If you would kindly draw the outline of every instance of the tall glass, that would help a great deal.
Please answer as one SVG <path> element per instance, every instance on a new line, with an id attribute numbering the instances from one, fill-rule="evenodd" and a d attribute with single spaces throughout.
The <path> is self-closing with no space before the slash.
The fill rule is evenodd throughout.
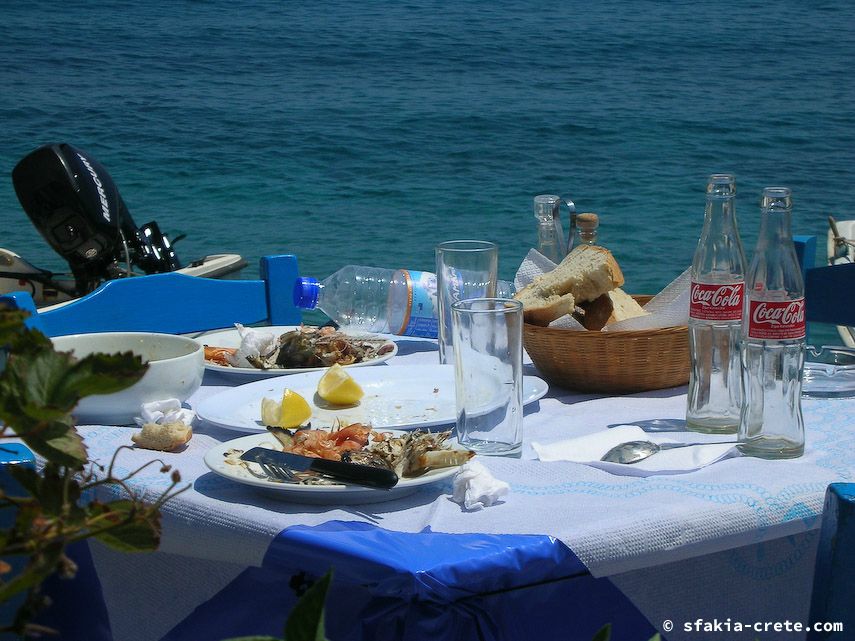
<path id="1" fill-rule="evenodd" d="M 519 455 L 522 448 L 522 340 L 523 308 L 521 302 L 511 299 L 481 298 L 456 301 L 452 306 L 455 370 L 455 384 L 457 419 L 457 439 L 462 446 L 485 455 Z"/>
<path id="2" fill-rule="evenodd" d="M 451 305 L 456 301 L 474 298 L 490 298 L 495 296 L 497 281 L 498 247 L 493 242 L 473 240 L 457 240 L 440 243 L 435 249 L 436 255 L 439 353 L 440 363 L 454 363 L 451 326 Z"/>

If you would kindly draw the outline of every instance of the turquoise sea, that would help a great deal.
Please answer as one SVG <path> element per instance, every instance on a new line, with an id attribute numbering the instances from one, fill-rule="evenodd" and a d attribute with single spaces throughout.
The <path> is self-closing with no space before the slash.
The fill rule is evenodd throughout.
<path id="1" fill-rule="evenodd" d="M 759 218 L 758 198 L 762 187 L 779 183 L 793 188 L 795 232 L 820 235 L 823 255 L 827 215 L 852 219 L 855 157 L 855 4 L 850 1 L 710 2 L 495 0 L 489 3 L 443 0 L 293 2 L 16 2 L 0 1 L 0 243 L 45 268 L 65 268 L 26 218 L 11 187 L 10 170 L 27 152 L 46 142 L 68 142 L 89 152 L 109 170 L 138 225 L 153 219 L 170 235 L 188 234 L 175 248 L 185 262 L 209 252 L 243 253 L 254 271 L 260 255 L 283 252 L 297 253 L 303 274 L 323 277 L 348 263 L 431 270 L 435 243 L 454 238 L 488 238 L 500 244 L 500 276 L 509 279 L 536 237 L 531 198 L 538 193 L 560 193 L 601 217 L 601 242 L 613 250 L 625 271 L 628 292 L 654 293 L 689 265 L 701 227 L 706 177 L 725 170 L 737 174 L 739 219 L 747 254 L 753 249 Z"/>

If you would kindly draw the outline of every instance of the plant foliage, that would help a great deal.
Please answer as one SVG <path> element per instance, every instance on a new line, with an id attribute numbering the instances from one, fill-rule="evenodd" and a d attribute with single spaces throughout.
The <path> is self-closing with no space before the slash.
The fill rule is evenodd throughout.
<path id="1" fill-rule="evenodd" d="M 45 461 L 39 470 L 17 464 L 0 471 L 16 483 L 4 482 L 0 489 L 0 602 L 23 599 L 12 621 L 0 621 L 0 632 L 11 632 L 22 636 L 45 631 L 30 622 L 45 604 L 39 590 L 42 582 L 54 573 L 71 578 L 77 569 L 65 553 L 66 545 L 92 537 L 115 549 L 126 552 L 153 551 L 158 547 L 161 532 L 159 507 L 179 492 L 180 475 L 173 471 L 169 488 L 152 504 L 135 495 L 126 482 L 139 470 L 121 478 L 113 475 L 113 461 L 107 469 L 88 460 L 86 445 L 77 431 L 71 412 L 84 396 L 116 392 L 131 386 L 144 375 L 148 366 L 130 352 L 118 354 L 94 354 L 81 359 L 54 350 L 52 342 L 40 332 L 25 327 L 25 312 L 0 309 L 0 346 L 5 352 L 5 365 L 0 373 L 0 440 L 19 439 Z M 98 490 L 111 487 L 110 500 L 100 500 Z M 162 472 L 169 473 L 171 468 L 160 463 Z M 21 558 L 16 571 L 10 562 Z"/>

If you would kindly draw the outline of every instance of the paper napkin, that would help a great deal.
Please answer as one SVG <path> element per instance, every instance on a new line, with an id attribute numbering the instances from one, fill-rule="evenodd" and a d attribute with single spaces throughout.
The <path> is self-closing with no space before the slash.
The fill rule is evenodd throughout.
<path id="1" fill-rule="evenodd" d="M 241 342 L 235 354 L 228 359 L 234 367 L 253 367 L 247 358 L 257 358 L 262 355 L 266 355 L 270 353 L 275 349 L 278 339 L 273 333 L 256 330 L 252 328 L 248 328 L 239 323 L 234 323 L 241 338 Z"/>
<path id="2" fill-rule="evenodd" d="M 452 500 L 462 505 L 467 510 L 476 511 L 493 505 L 509 493 L 509 484 L 494 477 L 484 465 L 477 461 L 470 461 L 463 465 L 454 478 Z"/>
<path id="3" fill-rule="evenodd" d="M 135 418 L 136 423 L 141 426 L 147 423 L 153 423 L 162 424 L 178 422 L 182 422 L 187 425 L 191 425 L 195 416 L 195 412 L 189 409 L 183 408 L 181 402 L 177 399 L 172 398 L 141 404 L 140 411 L 141 416 Z"/>
<path id="4" fill-rule="evenodd" d="M 614 446 L 633 440 L 648 440 L 659 444 L 681 442 L 676 439 L 668 438 L 661 434 L 651 434 L 634 425 L 625 425 L 583 436 L 548 444 L 531 443 L 540 461 L 569 461 L 586 464 L 617 475 L 638 476 L 647 476 L 659 474 L 681 474 L 696 470 L 716 462 L 740 454 L 733 443 L 711 441 L 706 444 L 660 451 L 647 459 L 633 464 L 623 464 L 600 461 L 601 457 Z M 688 434 L 684 442 L 697 442 L 707 440 L 702 434 Z M 727 440 L 735 440 L 730 435 Z"/>

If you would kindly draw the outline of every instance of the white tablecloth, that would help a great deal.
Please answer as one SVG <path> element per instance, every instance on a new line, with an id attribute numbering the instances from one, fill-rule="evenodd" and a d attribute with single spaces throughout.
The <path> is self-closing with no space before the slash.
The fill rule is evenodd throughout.
<path id="1" fill-rule="evenodd" d="M 115 470 L 120 474 L 155 456 L 172 465 L 192 487 L 164 507 L 162 553 L 200 563 L 215 561 L 222 568 L 258 565 L 274 535 L 292 524 L 314 525 L 333 520 L 370 522 L 392 531 L 470 533 L 550 534 L 568 545 L 596 576 L 610 576 L 657 626 L 679 602 L 681 612 L 718 611 L 718 616 L 808 616 L 805 590 L 809 585 L 825 489 L 830 482 L 855 479 L 855 399 L 803 400 L 807 439 L 805 456 L 795 460 L 769 461 L 745 457 L 728 459 L 692 473 L 671 476 L 623 477 L 572 462 L 538 462 L 530 445 L 532 439 L 545 443 L 628 423 L 658 428 L 679 424 L 685 415 L 685 387 L 620 397 L 602 397 L 552 389 L 545 398 L 525 409 L 525 443 L 521 459 L 480 457 L 495 476 L 510 483 L 511 491 L 504 503 L 473 513 L 450 500 L 450 483 L 425 487 L 414 495 L 386 503 L 349 507 L 300 505 L 275 500 L 208 472 L 201 457 L 211 445 L 242 434 L 200 426 L 185 452 L 159 455 L 141 449 L 121 453 Z M 83 426 L 91 456 L 107 463 L 118 445 L 128 445 L 133 428 Z M 401 354 L 382 367 L 436 362 L 437 354 L 427 343 L 401 342 Z M 138 475 L 132 485 L 151 494 L 161 491 L 169 481 L 153 467 Z M 746 604 L 719 590 L 724 579 L 733 590 L 756 590 L 760 596 Z M 210 376 L 191 402 L 219 391 L 224 381 Z M 668 639 L 701 638 L 697 633 L 684 635 L 677 630 Z M 789 585 L 788 593 L 764 597 L 784 585 Z M 102 564 L 116 560 L 101 552 Z M 538 373 L 529 365 L 526 374 Z"/>

